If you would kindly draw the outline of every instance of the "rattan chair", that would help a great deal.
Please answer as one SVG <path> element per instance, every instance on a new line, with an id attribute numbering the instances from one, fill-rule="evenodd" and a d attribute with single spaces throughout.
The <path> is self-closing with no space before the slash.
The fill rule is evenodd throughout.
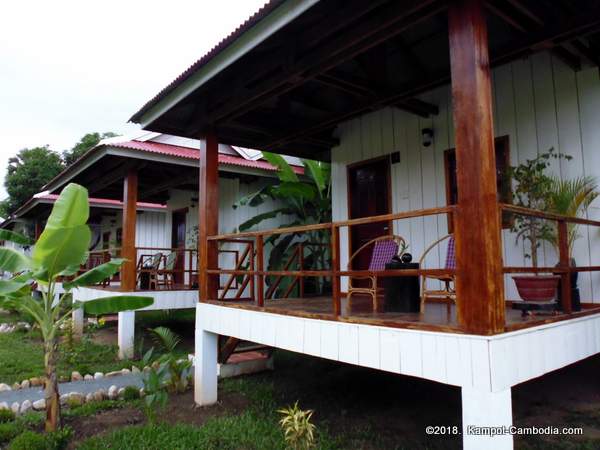
<path id="1" fill-rule="evenodd" d="M 393 257 L 398 255 L 399 250 L 403 250 L 407 247 L 404 238 L 395 235 L 386 235 L 371 240 L 355 251 L 351 256 L 348 263 L 348 270 L 351 270 L 352 264 L 356 256 L 369 247 L 373 246 L 371 260 L 368 269 L 370 271 L 380 271 L 385 270 L 385 265 L 391 261 Z M 379 294 L 381 290 L 378 284 L 378 279 L 377 275 L 360 276 L 350 277 L 347 296 L 349 303 L 352 296 L 356 294 L 369 295 L 372 299 L 374 311 L 381 311 L 381 306 L 379 300 Z M 366 287 L 352 285 L 357 280 L 368 280 L 370 285 Z"/>
<path id="2" fill-rule="evenodd" d="M 424 314 L 425 308 L 425 304 L 427 300 L 433 299 L 446 302 L 449 311 L 451 305 L 456 303 L 455 280 L 455 275 L 451 273 L 436 275 L 422 275 L 421 288 L 421 293 L 420 312 Z M 445 268 L 452 272 L 456 268 L 455 245 L 454 237 L 451 233 L 434 242 L 426 249 L 419 261 L 419 267 L 423 270 L 426 257 L 430 252 L 444 241 L 448 239 L 448 244 L 445 264 Z M 443 285 L 441 289 L 430 289 L 427 284 L 428 280 L 432 281 L 434 280 L 439 282 Z"/>

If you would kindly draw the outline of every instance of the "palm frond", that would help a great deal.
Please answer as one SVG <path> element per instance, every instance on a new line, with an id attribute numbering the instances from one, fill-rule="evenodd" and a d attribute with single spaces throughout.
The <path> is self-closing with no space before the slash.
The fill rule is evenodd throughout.
<path id="1" fill-rule="evenodd" d="M 173 352 L 177 346 L 181 341 L 181 338 L 169 328 L 160 326 L 150 330 L 152 333 L 152 337 L 156 344 L 160 346 L 168 353 Z"/>

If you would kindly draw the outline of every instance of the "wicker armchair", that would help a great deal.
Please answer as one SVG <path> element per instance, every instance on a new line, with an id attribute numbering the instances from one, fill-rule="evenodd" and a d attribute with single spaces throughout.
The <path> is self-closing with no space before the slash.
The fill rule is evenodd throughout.
<path id="1" fill-rule="evenodd" d="M 449 312 L 451 304 L 455 304 L 456 300 L 455 283 L 455 274 L 448 273 L 440 275 L 422 275 L 421 290 L 420 312 L 424 313 L 426 301 L 430 299 L 445 301 Z M 422 269 L 428 253 L 442 243 L 443 241 L 448 240 L 448 244 L 445 264 L 445 268 L 450 271 L 456 269 L 455 244 L 454 237 L 451 233 L 434 242 L 427 248 L 420 259 L 419 264 Z M 442 289 L 430 289 L 427 285 L 427 280 L 435 280 L 441 282 Z"/>
<path id="2" fill-rule="evenodd" d="M 348 263 L 348 270 L 351 270 L 352 264 L 356 256 L 369 247 L 373 246 L 371 260 L 368 269 L 370 271 L 378 271 L 385 270 L 385 265 L 391 261 L 394 256 L 398 255 L 399 250 L 406 249 L 406 243 L 404 238 L 396 235 L 386 235 L 371 240 L 355 251 L 351 256 Z M 348 288 L 348 302 L 354 294 L 362 294 L 371 296 L 373 304 L 374 311 L 380 311 L 382 306 L 379 302 L 379 294 L 381 289 L 378 284 L 378 278 L 376 274 L 372 276 L 362 276 L 350 277 Z M 368 280 L 370 284 L 366 287 L 352 285 L 357 280 Z"/>

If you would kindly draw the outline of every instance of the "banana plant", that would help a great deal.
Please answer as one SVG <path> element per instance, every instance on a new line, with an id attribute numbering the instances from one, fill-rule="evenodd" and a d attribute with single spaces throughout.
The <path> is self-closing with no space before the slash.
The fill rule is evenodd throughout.
<path id="1" fill-rule="evenodd" d="M 56 366 L 58 353 L 58 340 L 61 328 L 67 325 L 73 309 L 82 308 L 89 314 L 101 314 L 142 308 L 153 304 L 153 298 L 134 296 L 117 296 L 92 300 L 81 304 L 70 302 L 72 289 L 89 286 L 100 282 L 116 273 L 125 260 L 114 259 L 82 274 L 78 274 L 88 257 L 87 249 L 92 235 L 87 224 L 89 214 L 88 190 L 76 184 L 69 184 L 64 189 L 55 203 L 45 228 L 36 243 L 31 258 L 20 252 L 6 247 L 0 248 L 0 270 L 14 274 L 10 280 L 0 280 L 0 308 L 6 307 L 29 314 L 40 329 L 44 345 L 46 418 L 45 431 L 55 431 L 61 426 L 59 395 Z M 26 241 L 26 237 L 15 233 L 5 234 L 0 237 L 19 243 Z M 62 283 L 64 294 L 57 294 L 58 283 Z"/>
<path id="2" fill-rule="evenodd" d="M 330 222 L 332 217 L 331 202 L 331 171 L 330 164 L 306 159 L 302 160 L 305 177 L 299 177 L 287 161 L 278 154 L 263 152 L 264 158 L 278 169 L 279 184 L 268 185 L 240 199 L 232 207 L 247 206 L 255 207 L 274 199 L 279 206 L 268 212 L 259 214 L 239 225 L 239 231 L 243 232 L 252 228 L 267 220 L 282 216 L 291 218 L 290 222 L 280 226 L 280 228 Z M 305 269 L 326 269 L 330 258 L 330 237 L 328 230 L 318 230 L 310 232 L 281 235 L 271 235 L 264 244 L 272 246 L 267 266 L 269 270 L 281 270 L 294 252 L 294 246 L 303 241 L 307 250 L 305 257 Z M 292 280 L 287 279 L 280 285 L 279 292 L 284 291 Z M 322 281 L 318 279 L 317 290 L 321 291 L 323 287 Z M 273 281 L 273 277 L 267 277 L 266 282 L 269 286 Z"/>

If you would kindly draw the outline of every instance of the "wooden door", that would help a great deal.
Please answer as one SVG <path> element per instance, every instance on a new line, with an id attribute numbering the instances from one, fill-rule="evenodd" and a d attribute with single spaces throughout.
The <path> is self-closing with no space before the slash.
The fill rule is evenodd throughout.
<path id="1" fill-rule="evenodd" d="M 184 284 L 185 280 L 185 275 L 184 271 L 185 263 L 186 233 L 186 220 L 187 208 L 185 209 L 173 211 L 172 216 L 172 247 L 178 254 L 174 267 L 174 282 L 177 284 Z"/>
<path id="2" fill-rule="evenodd" d="M 350 219 L 387 214 L 391 212 L 390 183 L 390 172 L 389 159 L 388 156 L 348 166 L 348 193 L 349 215 Z M 351 254 L 370 240 L 377 237 L 392 233 L 391 222 L 379 222 L 350 227 L 350 238 Z M 353 262 L 352 269 L 368 269 L 371 257 L 371 249 L 360 252 Z"/>

